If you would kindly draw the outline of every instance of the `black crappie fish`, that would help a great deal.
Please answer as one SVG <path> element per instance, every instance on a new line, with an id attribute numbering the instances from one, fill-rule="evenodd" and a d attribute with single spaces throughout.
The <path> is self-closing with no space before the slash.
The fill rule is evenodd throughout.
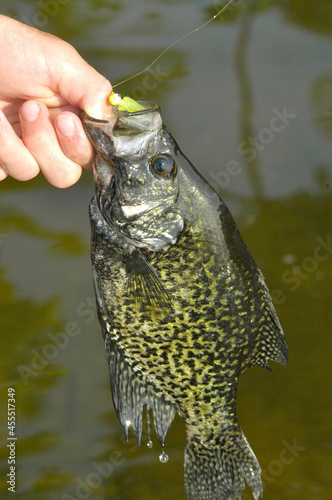
<path id="1" fill-rule="evenodd" d="M 188 500 L 234 500 L 241 497 L 245 478 L 257 500 L 262 492 L 261 468 L 239 425 L 236 415 L 236 397 L 238 377 L 247 367 L 256 366 L 269 368 L 268 359 L 287 364 L 287 344 L 262 275 L 245 245 L 230 213 L 224 203 L 183 154 L 162 121 L 157 104 L 144 102 L 142 110 L 131 112 L 114 107 L 111 120 L 100 121 L 84 115 L 82 121 L 96 152 L 94 161 L 95 193 L 90 205 L 92 232 L 92 263 L 99 315 L 109 367 L 114 406 L 125 433 L 132 427 L 140 444 L 142 429 L 143 406 L 153 409 L 155 430 L 162 446 L 176 411 L 186 420 L 186 438 L 184 465 L 185 486 Z"/>

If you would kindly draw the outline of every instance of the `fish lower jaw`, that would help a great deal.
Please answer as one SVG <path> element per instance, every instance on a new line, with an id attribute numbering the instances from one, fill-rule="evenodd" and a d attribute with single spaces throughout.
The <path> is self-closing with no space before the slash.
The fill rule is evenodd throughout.
<path id="1" fill-rule="evenodd" d="M 142 204 L 138 205 L 121 205 L 121 209 L 123 213 L 127 218 L 135 216 L 140 214 L 146 211 L 151 208 L 151 204 Z"/>

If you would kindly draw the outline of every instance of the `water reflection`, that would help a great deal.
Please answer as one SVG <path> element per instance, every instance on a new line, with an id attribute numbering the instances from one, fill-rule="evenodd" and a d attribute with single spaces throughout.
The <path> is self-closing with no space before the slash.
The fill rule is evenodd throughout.
<path id="1" fill-rule="evenodd" d="M 14 387 L 16 394 L 17 434 L 19 439 L 17 447 L 17 487 L 19 491 L 14 495 L 18 498 L 40 498 L 57 489 L 60 484 L 69 484 L 71 480 L 70 475 L 61 473 L 51 467 L 39 469 L 37 477 L 34 473 L 28 478 L 25 473 L 18 475 L 22 463 L 28 464 L 29 457 L 41 455 L 57 446 L 59 439 L 58 433 L 49 429 L 43 431 L 44 426 L 31 432 L 31 422 L 42 421 L 45 408 L 49 403 L 47 394 L 61 381 L 66 372 L 57 359 L 60 350 L 55 340 L 65 326 L 59 316 L 60 305 L 58 299 L 38 300 L 31 295 L 26 297 L 8 277 L 6 270 L 1 266 L 0 273 L 1 346 L 2 357 L 0 373 L 1 401 L 6 402 L 8 387 Z M 6 247 L 22 235 L 40 241 L 46 241 L 50 252 L 56 255 L 80 255 L 88 246 L 76 233 L 52 229 L 39 223 L 12 203 L 2 201 L 0 207 L 0 217 L 1 237 L 0 252 L 6 252 Z M 18 188 L 12 179 L 1 186 L 3 195 Z M 8 468 L 6 453 L 2 453 L 1 474 L 5 479 Z M 24 259 L 24 248 L 15 254 L 17 259 Z M 32 184 L 20 184 L 20 188 L 28 192 Z M 5 495 L 8 485 L 4 485 L 1 495 Z M 2 436 L 6 439 L 7 435 L 5 429 Z"/>
<path id="2" fill-rule="evenodd" d="M 312 117 L 319 130 L 323 132 L 326 137 L 331 140 L 332 138 L 332 73 L 328 72 L 318 77 L 315 81 L 312 87 Z"/>
<path id="3" fill-rule="evenodd" d="M 324 0 L 318 0 L 313 3 L 309 0 L 288 0 L 285 4 L 285 10 L 286 18 L 295 24 L 313 32 L 318 33 L 321 35 L 326 35 L 330 36 L 332 31 L 332 7 L 331 3 Z"/>
<path id="4" fill-rule="evenodd" d="M 255 136 L 252 123 L 252 117 L 254 105 L 253 100 L 251 86 L 248 71 L 247 50 L 248 52 L 250 37 L 250 32 L 254 15 L 252 8 L 252 1 L 242 5 L 238 11 L 241 15 L 239 22 L 240 29 L 235 53 L 235 69 L 239 88 L 240 110 L 240 131 L 239 144 L 245 146 L 248 150 L 253 151 L 252 143 L 248 139 Z M 255 151 L 254 156 L 249 159 L 245 154 L 246 165 L 250 183 L 252 188 L 253 195 L 258 199 L 263 198 L 263 191 L 262 180 L 259 169 L 258 160 L 258 156 Z"/>
<path id="5" fill-rule="evenodd" d="M 63 193 L 54 195 L 55 191 L 38 177 L 27 184 L 7 180 L 0 185 L 4 199 L 0 213 L 0 250 L 6 258 L 0 270 L 1 352 L 5 354 L 0 365 L 1 400 L 6 401 L 7 386 L 15 386 L 18 394 L 18 428 L 20 434 L 18 488 L 16 499 L 184 499 L 182 465 L 183 465 L 184 427 L 181 419 L 176 417 L 166 440 L 166 451 L 171 460 L 162 465 L 158 459 L 161 450 L 154 435 L 152 450 L 146 446 L 147 436 L 138 450 L 133 435 L 126 444 L 111 404 L 104 351 L 94 308 L 88 255 L 88 228 L 78 228 L 79 220 L 87 221 L 87 203 L 94 186 L 88 173 L 68 195 L 72 200 L 71 210 L 77 210 L 72 222 L 65 230 L 60 228 L 69 220 Z M 331 488 L 332 446 L 331 376 L 329 367 L 331 356 L 331 283 L 332 266 L 331 204 L 332 173 L 330 156 L 320 153 L 331 138 L 331 75 L 328 69 L 330 62 L 324 51 L 320 70 L 302 84 L 305 65 L 313 64 L 316 52 L 296 63 L 301 85 L 306 86 L 311 107 L 304 112 L 311 115 L 318 148 L 309 152 L 310 186 L 305 191 L 301 183 L 304 164 L 297 158 L 301 151 L 307 151 L 303 113 L 298 120 L 299 142 L 278 141 L 288 168 L 294 170 L 295 188 L 287 196 L 270 196 L 267 187 L 266 169 L 276 159 L 267 150 L 250 161 L 242 156 L 245 190 L 236 175 L 221 193 L 236 213 L 236 218 L 248 246 L 265 274 L 290 345 L 290 361 L 287 368 L 275 366 L 275 374 L 254 368 L 242 376 L 238 399 L 239 420 L 265 471 L 264 497 L 274 499 L 329 500 Z M 43 28 L 68 40 L 99 70 L 116 82 L 149 65 L 161 49 L 184 33 L 184 17 L 167 22 L 171 12 L 188 12 L 199 22 L 216 13 L 216 4 L 201 2 L 80 2 L 80 9 L 73 2 L 62 2 Z M 257 104 L 262 105 L 260 92 L 249 58 L 249 49 L 256 35 L 260 15 L 280 34 L 286 27 L 298 38 L 298 27 L 309 44 L 313 42 L 312 32 L 328 39 L 331 32 L 332 3 L 321 1 L 266 1 L 237 2 L 237 7 L 214 21 L 218 27 L 218 43 L 228 43 L 231 71 L 236 85 L 236 108 L 232 112 L 236 146 L 258 132 Z M 206 137 L 217 137 L 218 149 L 216 155 L 204 141 L 196 141 L 201 127 L 191 117 L 202 99 L 202 121 L 210 96 L 196 91 L 195 83 L 203 78 L 217 80 L 228 61 L 220 61 L 220 47 L 209 42 L 215 32 L 212 26 L 197 42 L 193 39 L 175 47 L 161 59 L 159 68 L 128 82 L 118 90 L 159 102 L 172 120 L 180 143 L 190 125 L 198 133 L 189 138 L 188 155 L 191 158 L 191 151 L 205 150 L 202 171 L 226 148 L 220 128 L 225 116 L 207 119 Z M 24 286 L 13 275 L 19 264 L 29 267 L 32 255 L 26 255 L 31 239 L 47 250 L 40 264 L 46 268 L 57 267 L 60 285 L 46 276 L 48 296 L 42 300 L 42 285 L 31 277 L 31 283 Z M 12 15 L 32 19 L 41 8 L 34 0 L 5 2 L 4 11 L 10 8 Z M 64 333 L 67 325 L 68 346 L 52 359 L 50 334 Z M 46 199 L 52 194 L 59 229 L 51 229 L 50 211 L 43 217 Z M 211 75 L 203 75 L 192 63 L 203 55 L 211 57 Z M 291 85 L 288 74 L 283 75 L 284 93 L 280 90 L 280 101 L 284 103 Z M 269 74 L 265 78 L 265 62 L 261 62 L 261 78 L 266 88 L 275 84 Z M 260 28 L 261 44 L 269 42 L 269 29 Z M 275 45 L 273 56 L 283 61 L 288 56 Z M 7 473 L 6 451 L 2 450 L 2 478 Z M 76 322 L 82 333 L 76 336 L 67 323 Z M 33 372 L 20 371 L 26 375 L 25 381 L 16 368 L 19 366 L 32 367 Z M 217 89 L 224 103 L 228 98 L 228 88 Z M 26 204 L 36 204 L 36 215 L 26 213 Z M 7 249 L 17 237 L 17 247 L 10 253 Z M 35 192 L 44 194 L 39 203 L 33 200 Z M 2 485 L 0 496 L 7 498 L 6 485 Z M 9 202 L 8 193 L 17 201 Z"/>

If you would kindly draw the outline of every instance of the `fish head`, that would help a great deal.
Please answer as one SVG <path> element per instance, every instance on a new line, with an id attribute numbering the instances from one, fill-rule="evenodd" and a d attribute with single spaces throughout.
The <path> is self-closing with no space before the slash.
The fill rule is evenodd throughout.
<path id="1" fill-rule="evenodd" d="M 107 120 L 97 120 L 84 114 L 81 115 L 85 130 L 95 149 L 94 170 L 97 204 L 102 215 L 107 222 L 136 246 L 155 251 L 166 249 L 175 242 L 184 227 L 185 221 L 177 205 L 179 194 L 179 188 L 177 154 L 177 146 L 163 125 L 159 108 L 156 104 L 144 102 L 144 109 L 137 112 L 119 111 L 115 105 L 112 114 Z"/>
<path id="2" fill-rule="evenodd" d="M 97 203 L 102 216 L 112 227 L 135 245 L 154 251 L 166 250 L 177 241 L 187 223 L 192 224 L 218 217 L 217 211 L 221 202 L 219 196 L 199 173 L 181 151 L 168 129 L 163 123 L 158 105 L 152 102 L 138 101 L 142 109 L 132 112 L 125 110 L 119 110 L 117 106 L 111 106 L 112 112 L 103 120 L 97 120 L 88 116 L 84 112 L 81 116 L 85 130 L 96 151 L 94 162 L 95 192 Z M 202 233 L 206 232 L 209 226 L 202 222 L 199 229 Z"/>

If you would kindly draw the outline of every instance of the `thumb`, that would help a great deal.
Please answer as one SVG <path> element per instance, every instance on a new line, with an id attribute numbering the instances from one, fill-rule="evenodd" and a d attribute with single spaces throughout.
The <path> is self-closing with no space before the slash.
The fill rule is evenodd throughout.
<path id="1" fill-rule="evenodd" d="M 112 90 L 112 86 L 110 82 L 85 61 L 71 45 L 63 41 L 61 53 L 58 49 L 56 57 L 48 59 L 53 64 L 48 64 L 49 68 L 50 87 L 57 91 L 60 97 L 72 105 L 84 110 L 90 116 L 100 119 L 110 110 L 110 105 L 108 101 L 108 97 Z"/>

